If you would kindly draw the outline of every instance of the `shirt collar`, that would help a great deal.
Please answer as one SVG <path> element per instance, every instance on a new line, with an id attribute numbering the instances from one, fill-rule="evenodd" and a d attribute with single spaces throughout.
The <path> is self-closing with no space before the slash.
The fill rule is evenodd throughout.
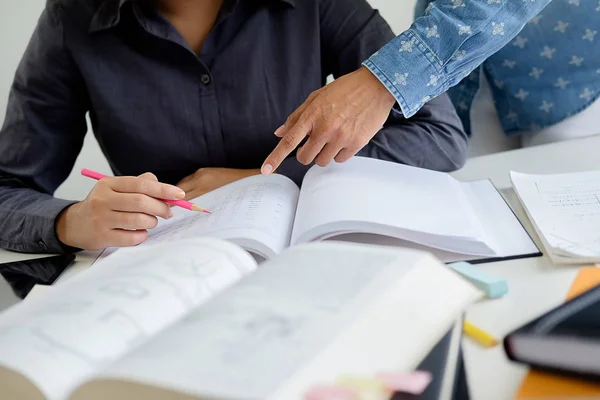
<path id="1" fill-rule="evenodd" d="M 90 32 L 94 32 L 114 27 L 120 22 L 121 10 L 124 5 L 125 4 L 134 0 L 101 0 L 101 4 L 97 9 L 90 24 Z"/>
<path id="2" fill-rule="evenodd" d="M 121 11 L 123 5 L 136 0 L 101 0 L 101 3 L 96 12 L 90 24 L 90 32 L 94 32 L 114 27 L 119 23 Z M 295 0 L 254 0 L 257 1 L 261 1 L 269 5 L 277 3 L 284 3 L 292 7 L 295 7 Z"/>

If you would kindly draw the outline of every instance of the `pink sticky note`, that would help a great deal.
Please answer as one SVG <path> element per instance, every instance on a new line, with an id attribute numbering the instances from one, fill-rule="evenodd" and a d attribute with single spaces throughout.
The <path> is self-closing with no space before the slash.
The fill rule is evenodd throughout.
<path id="1" fill-rule="evenodd" d="M 340 387 L 332 386 L 327 386 L 323 385 L 321 386 L 315 386 L 305 395 L 304 400 L 356 400 L 358 399 L 355 392 L 349 389 Z"/>
<path id="2" fill-rule="evenodd" d="M 417 395 L 423 393 L 433 378 L 430 373 L 425 371 L 413 371 L 415 372 L 403 373 L 381 373 L 376 376 L 384 382 L 388 390 L 396 392 L 402 392 Z"/>

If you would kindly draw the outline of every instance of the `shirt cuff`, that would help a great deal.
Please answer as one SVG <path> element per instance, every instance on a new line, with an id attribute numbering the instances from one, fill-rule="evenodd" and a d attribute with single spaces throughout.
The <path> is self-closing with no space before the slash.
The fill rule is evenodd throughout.
<path id="1" fill-rule="evenodd" d="M 437 57 L 423 42 L 418 35 L 411 30 L 407 30 L 363 62 L 363 65 L 371 71 L 395 98 L 405 118 L 413 116 L 427 102 L 445 92 L 448 88 L 447 78 L 444 72 L 442 64 Z"/>
<path id="2" fill-rule="evenodd" d="M 31 205 L 26 215 L 24 215 L 20 224 L 15 224 L 15 231 L 8 237 L 12 237 L 16 239 L 12 245 L 12 250 L 29 253 L 38 253 L 61 254 L 75 252 L 80 250 L 63 244 L 58 238 L 56 231 L 56 221 L 61 212 L 76 202 L 52 197 L 41 201 L 37 204 Z"/>
<path id="3" fill-rule="evenodd" d="M 276 172 L 289 178 L 300 188 L 305 175 L 308 171 L 314 164 L 304 165 L 299 162 L 295 157 L 288 157 L 282 162 Z"/>

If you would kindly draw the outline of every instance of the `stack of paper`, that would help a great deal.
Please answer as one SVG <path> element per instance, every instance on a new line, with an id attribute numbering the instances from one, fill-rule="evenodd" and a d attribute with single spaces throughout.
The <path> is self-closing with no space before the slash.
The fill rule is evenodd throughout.
<path id="1" fill-rule="evenodd" d="M 533 175 L 511 172 L 511 180 L 516 193 L 524 207 L 551 259 L 556 263 L 577 264 L 591 262 L 600 262 L 600 171 L 552 175 Z"/>

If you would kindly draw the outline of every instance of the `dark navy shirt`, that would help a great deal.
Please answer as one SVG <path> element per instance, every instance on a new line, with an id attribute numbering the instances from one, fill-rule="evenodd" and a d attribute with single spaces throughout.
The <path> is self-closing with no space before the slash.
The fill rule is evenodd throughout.
<path id="1" fill-rule="evenodd" d="M 142 0 L 49 0 L 18 68 L 10 94 L 6 119 L 0 134 L 0 247 L 27 252 L 65 252 L 65 247 L 57 240 L 54 223 L 60 212 L 71 203 L 51 196 L 71 172 L 87 130 L 85 116 L 89 113 L 93 131 L 115 175 L 137 175 L 150 171 L 165 183 L 175 183 L 202 167 L 259 168 L 278 142 L 273 133 L 310 93 L 322 87 L 329 75 L 337 77 L 358 69 L 363 61 L 394 37 L 387 23 L 363 0 L 227 0 L 199 55 L 190 49 L 176 29 Z M 449 99 L 444 94 L 426 104 L 419 112 L 408 120 L 393 110 L 385 126 L 359 154 L 447 172 L 464 164 L 467 137 Z M 290 156 L 278 171 L 299 183 L 307 169 Z"/>

